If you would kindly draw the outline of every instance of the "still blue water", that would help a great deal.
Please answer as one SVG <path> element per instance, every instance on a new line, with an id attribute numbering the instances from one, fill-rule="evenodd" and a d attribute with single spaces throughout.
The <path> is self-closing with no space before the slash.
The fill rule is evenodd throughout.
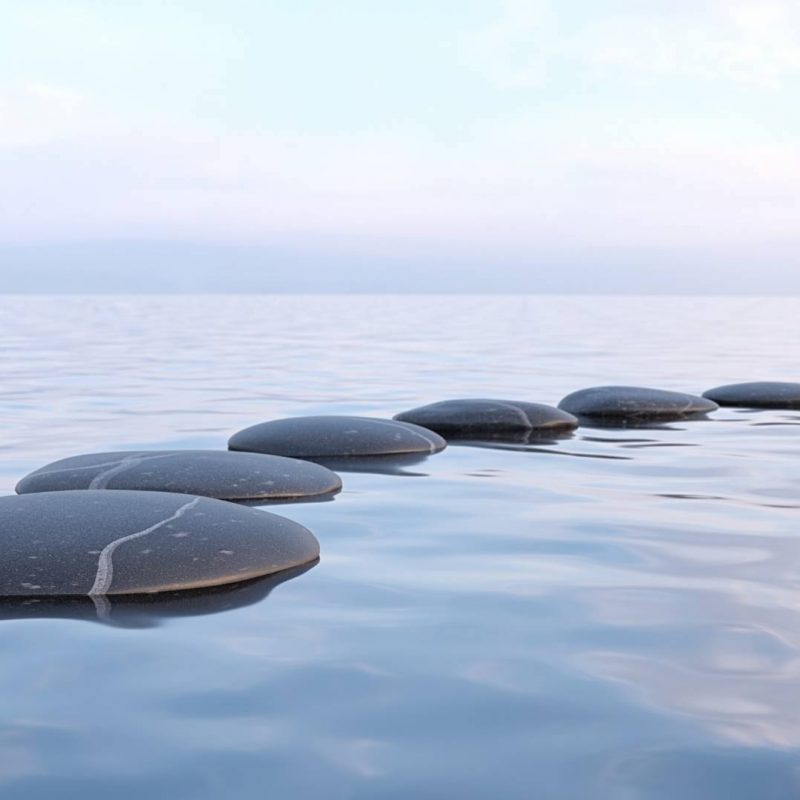
<path id="1" fill-rule="evenodd" d="M 573 438 L 526 449 L 458 446 L 392 474 L 346 473 L 344 492 L 331 502 L 282 505 L 275 510 L 308 526 L 321 541 L 322 561 L 300 576 L 229 595 L 130 610 L 105 624 L 77 610 L 52 608 L 40 619 L 12 607 L 0 609 L 0 798 L 36 798 L 342 798 L 734 799 L 784 800 L 800 793 L 800 412 L 721 410 L 709 420 L 638 430 L 581 429 Z M 800 380 L 800 302 L 794 298 L 434 297 L 7 297 L 0 300 L 0 493 L 11 493 L 17 478 L 48 461 L 81 452 L 158 447 L 224 447 L 229 434 L 244 426 L 279 416 L 333 412 L 384 415 L 448 397 L 490 396 L 554 403 L 574 389 L 605 383 L 646 385 L 697 392 L 721 383 L 759 379 Z"/>

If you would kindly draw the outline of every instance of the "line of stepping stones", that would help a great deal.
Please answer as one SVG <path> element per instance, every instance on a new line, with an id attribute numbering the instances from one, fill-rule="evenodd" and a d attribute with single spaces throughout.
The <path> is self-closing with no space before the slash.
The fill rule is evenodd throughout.
<path id="1" fill-rule="evenodd" d="M 500 439 L 523 442 L 539 437 L 568 435 L 581 424 L 625 426 L 705 417 L 720 406 L 800 409 L 800 383 L 761 383 L 720 386 L 700 396 L 646 388 L 610 386 L 572 392 L 555 407 L 519 401 L 475 399 L 448 400 L 402 412 L 391 419 L 328 415 L 274 420 L 243 429 L 230 438 L 228 451 L 127 451 L 73 456 L 49 464 L 24 477 L 16 486 L 17 496 L 0 497 L 0 537 L 3 565 L 0 571 L 0 597 L 26 603 L 47 601 L 47 607 L 77 597 L 89 598 L 101 618 L 107 610 L 110 597 L 132 597 L 234 584 L 312 564 L 319 557 L 319 543 L 310 531 L 289 519 L 232 501 L 270 502 L 330 498 L 343 487 L 331 464 L 349 468 L 365 459 L 374 464 L 390 457 L 422 458 L 445 449 L 448 440 L 482 441 Z"/>

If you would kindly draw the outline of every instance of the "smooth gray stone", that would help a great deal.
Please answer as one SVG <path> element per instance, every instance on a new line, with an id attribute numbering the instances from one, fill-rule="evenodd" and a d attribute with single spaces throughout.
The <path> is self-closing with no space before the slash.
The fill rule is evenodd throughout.
<path id="1" fill-rule="evenodd" d="M 558 407 L 580 418 L 618 422 L 667 421 L 686 419 L 706 414 L 719 408 L 716 403 L 702 397 L 678 392 L 646 388 L 621 386 L 603 386 L 579 390 L 567 396 L 560 402 Z"/>
<path id="2" fill-rule="evenodd" d="M 446 441 L 436 433 L 416 425 L 392 420 L 354 416 L 339 416 L 332 415 L 289 418 L 261 423 L 238 432 L 229 439 L 229 449 L 237 451 L 247 451 L 313 459 L 376 456 L 416 453 L 429 455 L 446 448 Z"/>
<path id="3" fill-rule="evenodd" d="M 0 497 L 0 596 L 89 596 L 102 607 L 106 595 L 113 596 L 194 589 L 245 581 L 317 560 L 320 548 L 314 536 L 299 524 L 273 514 L 214 499 L 160 492 L 78 490 Z"/>
<path id="4" fill-rule="evenodd" d="M 790 409 L 800 409 L 800 383 L 782 382 L 750 382 L 721 386 L 704 392 L 703 396 L 715 402 L 721 406 L 729 406 L 753 408 Z"/>
<path id="5" fill-rule="evenodd" d="M 234 453 L 227 451 L 168 451 L 164 450 L 98 453 L 74 456 L 51 463 L 31 473 L 16 485 L 17 494 L 80 489 L 106 489 L 174 492 L 232 500 L 285 500 L 331 494 L 341 490 L 341 480 L 334 472 L 319 465 L 294 459 L 251 453 Z"/>
<path id="6" fill-rule="evenodd" d="M 578 425 L 578 420 L 571 414 L 548 405 L 517 401 L 486 399 L 455 399 L 430 404 L 397 414 L 393 419 L 418 424 L 445 436 L 525 434 L 536 433 L 549 434 L 574 430 Z"/>

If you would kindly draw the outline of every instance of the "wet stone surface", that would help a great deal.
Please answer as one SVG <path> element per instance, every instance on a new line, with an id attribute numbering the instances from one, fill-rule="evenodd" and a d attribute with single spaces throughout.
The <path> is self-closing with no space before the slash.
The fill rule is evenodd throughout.
<path id="1" fill-rule="evenodd" d="M 0 578 L 0 597 L 89 596 L 100 602 L 107 596 L 204 588 L 253 579 L 314 561 L 320 553 L 316 538 L 303 526 L 274 514 L 213 499 L 160 492 L 120 491 L 53 492 L 0 498 L 0 550 L 4 556 Z"/>
<path id="2" fill-rule="evenodd" d="M 108 452 L 74 456 L 51 463 L 26 476 L 15 486 L 18 494 L 79 489 L 111 489 L 173 492 L 233 500 L 286 500 L 332 494 L 341 490 L 341 481 L 335 473 L 319 465 L 294 459 L 259 454 L 209 450 L 177 451 L 158 451 Z"/>
<path id="3" fill-rule="evenodd" d="M 229 441 L 230 450 L 266 453 L 301 458 L 327 459 L 334 458 L 380 456 L 417 453 L 428 455 L 446 448 L 446 441 L 436 433 L 420 426 L 393 420 L 365 417 L 332 415 L 289 418 L 266 422 L 249 427 L 233 435 Z"/>
<path id="4" fill-rule="evenodd" d="M 622 386 L 603 386 L 584 389 L 571 393 L 560 402 L 558 407 L 580 418 L 624 424 L 652 421 L 671 421 L 699 417 L 718 409 L 717 403 L 703 397 L 678 392 L 647 388 Z"/>
<path id="5" fill-rule="evenodd" d="M 435 431 L 447 437 L 480 436 L 484 435 L 489 437 L 511 435 L 564 433 L 575 429 L 579 421 L 571 414 L 548 405 L 518 401 L 486 399 L 455 399 L 430 404 L 397 414 L 394 419 L 417 424 Z"/>
<path id="6" fill-rule="evenodd" d="M 748 408 L 783 409 L 800 409 L 800 383 L 784 382 L 750 382 L 720 386 L 709 390 L 703 393 L 703 397 L 707 398 L 722 406 L 728 406 Z"/>

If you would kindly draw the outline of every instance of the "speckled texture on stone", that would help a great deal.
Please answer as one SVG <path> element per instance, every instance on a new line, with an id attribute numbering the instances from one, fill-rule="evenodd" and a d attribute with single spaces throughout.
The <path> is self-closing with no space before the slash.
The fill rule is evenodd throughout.
<path id="1" fill-rule="evenodd" d="M 748 408 L 800 409 L 800 383 L 784 382 L 750 382 L 720 386 L 704 392 L 703 397 L 707 398 L 722 406 L 728 406 Z"/>
<path id="2" fill-rule="evenodd" d="M 247 580 L 312 562 L 319 556 L 319 543 L 307 529 L 292 521 L 270 513 L 214 499 L 160 492 L 78 490 L 0 497 L 0 596 L 90 596 L 101 606 L 109 596 L 203 588 Z"/>
<path id="3" fill-rule="evenodd" d="M 235 433 L 229 441 L 229 448 L 233 450 L 275 454 L 299 458 L 333 458 L 379 456 L 413 453 L 432 454 L 446 448 L 446 441 L 435 432 L 413 424 L 378 418 L 330 415 L 281 419 L 258 424 Z"/>
<path id="4" fill-rule="evenodd" d="M 420 425 L 444 435 L 495 434 L 508 434 L 540 432 L 549 434 L 574 430 L 579 421 L 571 414 L 548 405 L 517 401 L 488 399 L 454 399 L 434 403 L 397 414 L 394 419 Z"/>
<path id="5" fill-rule="evenodd" d="M 18 494 L 81 489 L 112 489 L 174 492 L 232 500 L 281 499 L 296 499 L 330 494 L 341 490 L 341 480 L 335 473 L 319 465 L 294 459 L 259 454 L 204 450 L 170 451 L 165 450 L 98 453 L 74 456 L 51 463 L 26 476 L 16 486 Z"/>
<path id="6" fill-rule="evenodd" d="M 602 386 L 579 390 L 562 399 L 558 407 L 580 418 L 621 422 L 666 421 L 686 419 L 703 415 L 717 409 L 717 404 L 702 397 L 678 392 L 647 388 L 622 386 Z"/>

